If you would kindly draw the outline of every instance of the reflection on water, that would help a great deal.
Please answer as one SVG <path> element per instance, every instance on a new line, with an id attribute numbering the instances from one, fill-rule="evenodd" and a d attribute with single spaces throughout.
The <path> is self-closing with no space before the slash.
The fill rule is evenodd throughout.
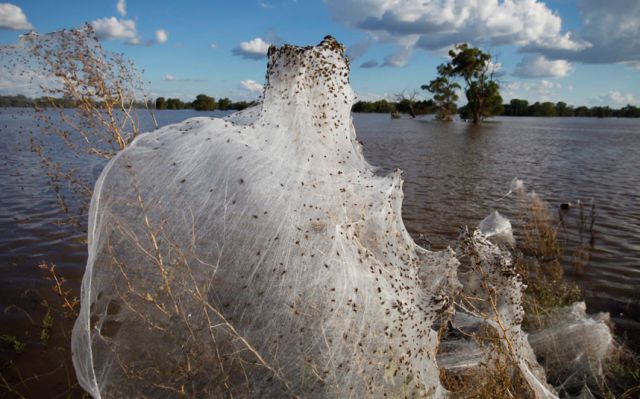
<path id="1" fill-rule="evenodd" d="M 507 200 L 499 201 L 507 190 L 512 179 L 517 176 L 556 208 L 560 202 L 596 201 L 595 239 L 589 266 L 581 275 L 568 274 L 582 286 L 590 311 L 610 311 L 620 332 L 627 332 L 632 339 L 640 330 L 640 219 L 640 121 L 627 119 L 539 118 L 505 118 L 480 126 L 458 123 L 442 123 L 425 119 L 390 119 L 388 115 L 355 114 L 354 122 L 367 159 L 384 173 L 400 167 L 405 177 L 403 217 L 407 228 L 413 235 L 424 234 L 434 249 L 443 248 L 458 235 L 459 227 L 465 225 L 474 226 L 494 208 L 508 214 Z M 19 334 L 29 330 L 36 342 L 42 312 L 42 299 L 54 300 L 50 285 L 37 266 L 43 260 L 55 263 L 74 289 L 78 289 L 86 258 L 84 234 L 60 223 L 64 218 L 40 166 L 38 157 L 29 150 L 29 133 L 40 134 L 31 110 L 0 109 L 0 304 L 3 311 L 0 334 Z M 72 368 L 68 361 L 60 367 L 47 356 L 17 356 L 4 350 L 0 355 L 3 364 L 10 359 L 22 370 L 46 374 L 53 384 L 43 384 L 31 392 L 33 397 L 50 396 L 52 388 L 64 393 Z M 63 149 L 58 149 L 57 153 L 62 161 L 75 165 L 79 173 L 96 178 L 104 163 L 91 158 L 65 158 Z M 177 122 L 192 116 L 224 115 L 220 113 L 199 113 L 192 111 L 162 111 L 157 114 L 160 125 Z M 52 341 L 60 344 L 63 357 L 68 358 L 68 340 L 63 331 L 52 331 Z M 574 208 L 566 213 L 567 220 L 576 220 Z"/>

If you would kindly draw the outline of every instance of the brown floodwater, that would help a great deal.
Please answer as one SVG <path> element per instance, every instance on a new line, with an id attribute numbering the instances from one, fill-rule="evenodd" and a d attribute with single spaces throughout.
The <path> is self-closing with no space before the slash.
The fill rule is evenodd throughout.
<path id="1" fill-rule="evenodd" d="M 462 123 L 442 123 L 423 118 L 394 120 L 379 114 L 355 114 L 354 122 L 367 159 L 384 173 L 400 168 L 405 172 L 403 218 L 410 233 L 434 249 L 444 248 L 456 238 L 462 225 L 476 226 L 493 208 L 510 215 L 510 199 L 502 199 L 514 177 L 522 179 L 528 189 L 536 191 L 556 211 L 561 203 L 583 203 L 588 218 L 594 203 L 596 209 L 594 228 L 582 240 L 589 243 L 590 261 L 583 270 L 566 269 L 567 277 L 581 286 L 589 312 L 606 311 L 610 313 L 618 336 L 625 338 L 638 349 L 640 341 L 640 120 L 627 119 L 559 118 L 502 118 L 478 127 Z M 13 389 L 26 397 L 80 397 L 82 391 L 77 387 L 70 359 L 69 334 L 73 319 L 60 313 L 62 301 L 52 290 L 53 283 L 39 266 L 42 262 L 53 263 L 74 297 L 78 294 L 86 259 L 85 233 L 64 223 L 67 218 L 61 209 L 38 156 L 30 151 L 29 137 L 43 137 L 33 110 L 24 109 L 0 109 L 0 377 L 0 398 L 14 396 Z M 92 182 L 99 174 L 105 162 L 89 157 L 70 157 L 64 148 L 53 146 L 53 159 L 74 167 L 79 175 Z M 561 230 L 560 238 L 569 250 L 581 240 L 575 227 L 580 219 L 579 207 L 559 212 L 568 228 Z M 222 116 L 222 113 L 200 113 L 193 111 L 162 111 L 157 113 L 160 125 L 178 122 L 193 116 Z M 26 346 L 20 351 L 16 350 L 9 336 L 13 336 Z M 48 328 L 43 321 L 49 309 L 54 323 Z M 42 338 L 43 329 L 51 336 L 48 340 Z M 142 120 L 149 129 L 149 121 Z"/>

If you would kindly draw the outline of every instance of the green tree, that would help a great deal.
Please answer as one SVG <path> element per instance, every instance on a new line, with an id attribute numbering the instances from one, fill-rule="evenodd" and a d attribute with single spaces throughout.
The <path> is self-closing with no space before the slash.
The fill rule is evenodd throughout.
<path id="1" fill-rule="evenodd" d="M 590 115 L 593 116 L 600 118 L 611 117 L 613 113 L 611 109 L 607 106 L 595 106 L 597 107 L 592 107 L 590 110 Z"/>
<path id="2" fill-rule="evenodd" d="M 214 98 L 208 96 L 204 94 L 199 94 L 193 102 L 192 104 L 194 109 L 200 111 L 211 111 L 217 109 L 217 104 Z"/>
<path id="3" fill-rule="evenodd" d="M 538 116 L 549 117 L 553 117 L 557 115 L 556 107 L 554 103 L 550 102 L 543 102 L 540 106 L 540 111 Z"/>
<path id="4" fill-rule="evenodd" d="M 170 98 L 166 100 L 166 105 L 167 103 L 166 109 L 176 110 L 183 109 L 185 108 L 184 104 L 180 99 Z"/>
<path id="5" fill-rule="evenodd" d="M 493 73 L 490 54 L 484 52 L 478 48 L 469 47 L 468 43 L 463 43 L 455 46 L 449 53 L 450 61 L 438 67 L 438 72 L 440 76 L 451 78 L 459 77 L 463 79 L 465 83 L 465 94 L 468 102 L 467 106 L 474 124 L 480 123 L 484 118 L 499 114 L 503 111 L 502 99 L 499 92 L 499 86 L 493 78 Z"/>
<path id="6" fill-rule="evenodd" d="M 619 110 L 618 111 L 616 116 L 623 117 L 632 117 L 636 118 L 640 117 L 640 108 L 637 107 L 629 104 Z"/>
<path id="7" fill-rule="evenodd" d="M 218 109 L 222 110 L 226 110 L 231 109 L 233 105 L 232 101 L 228 98 L 224 97 L 226 98 L 220 98 L 218 101 Z"/>
<path id="8" fill-rule="evenodd" d="M 424 90 L 427 90 L 433 94 L 433 100 L 438 109 L 436 116 L 438 120 L 451 121 L 454 114 L 456 113 L 457 109 L 456 101 L 458 100 L 458 96 L 456 90 L 461 88 L 459 84 L 450 80 L 447 76 L 439 76 L 428 84 L 420 87 Z"/>
<path id="9" fill-rule="evenodd" d="M 561 101 L 557 102 L 555 106 L 556 110 L 556 116 L 565 117 L 570 116 L 574 116 L 574 111 L 573 107 L 568 105 L 565 102 Z"/>
<path id="10" fill-rule="evenodd" d="M 379 113 L 390 113 L 396 111 L 396 106 L 392 103 L 391 103 L 386 100 L 382 99 L 377 101 L 373 103 L 374 111 L 374 112 Z"/>
<path id="11" fill-rule="evenodd" d="M 586 117 L 590 116 L 590 112 L 588 107 L 584 106 L 580 106 L 575 109 L 575 116 L 582 117 Z"/>
<path id="12" fill-rule="evenodd" d="M 155 108 L 158 110 L 163 110 L 167 108 L 167 104 L 165 98 L 163 97 L 159 97 L 156 99 Z"/>
<path id="13" fill-rule="evenodd" d="M 527 100 L 521 99 L 512 99 L 508 107 L 509 111 L 507 114 L 513 116 L 525 116 L 528 114 L 528 110 L 529 104 Z"/>

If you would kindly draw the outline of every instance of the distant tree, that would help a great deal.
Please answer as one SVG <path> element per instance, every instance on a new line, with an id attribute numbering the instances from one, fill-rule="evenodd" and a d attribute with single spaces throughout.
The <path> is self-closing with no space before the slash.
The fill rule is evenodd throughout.
<path id="1" fill-rule="evenodd" d="M 556 116 L 567 117 L 574 116 L 574 111 L 573 107 L 568 105 L 564 102 L 560 101 L 561 102 L 557 102 L 555 107 L 556 109 Z"/>
<path id="2" fill-rule="evenodd" d="M 640 117 L 640 108 L 632 105 L 628 105 L 624 107 L 613 114 L 619 117 L 627 117 L 636 118 Z"/>
<path id="3" fill-rule="evenodd" d="M 414 109 L 416 114 L 431 114 L 437 111 L 437 106 L 433 100 L 429 99 L 430 100 L 416 101 L 414 104 Z"/>
<path id="4" fill-rule="evenodd" d="M 528 110 L 529 104 L 527 100 L 521 99 L 512 99 L 507 107 L 506 114 L 512 116 L 524 116 L 528 115 Z"/>
<path id="5" fill-rule="evenodd" d="M 597 107 L 592 107 L 590 110 L 590 115 L 598 118 L 611 117 L 613 114 L 612 110 L 607 106 L 595 106 Z"/>
<path id="6" fill-rule="evenodd" d="M 214 98 L 208 96 L 204 94 L 198 94 L 195 100 L 192 104 L 194 109 L 200 111 L 211 111 L 217 109 L 217 104 Z"/>
<path id="7" fill-rule="evenodd" d="M 393 112 L 397 109 L 396 108 L 394 104 L 389 102 L 386 100 L 382 99 L 377 101 L 373 103 L 374 111 L 372 112 L 381 113 L 389 113 Z"/>
<path id="8" fill-rule="evenodd" d="M 167 104 L 165 98 L 163 97 L 159 97 L 156 99 L 155 108 L 158 110 L 163 110 L 167 108 Z"/>
<path id="9" fill-rule="evenodd" d="M 574 111 L 574 115 L 580 117 L 586 117 L 590 116 L 590 112 L 588 107 L 584 106 L 578 106 Z"/>
<path id="10" fill-rule="evenodd" d="M 540 115 L 537 116 L 541 116 L 548 117 L 553 117 L 557 115 L 556 107 L 554 103 L 550 102 L 543 102 L 540 106 Z"/>
<path id="11" fill-rule="evenodd" d="M 414 107 L 416 102 L 417 94 L 418 96 L 418 91 L 413 91 L 409 93 L 402 92 L 396 95 L 397 104 L 395 108 L 400 112 L 407 113 L 413 118 L 417 117 L 416 116 L 416 112 Z"/>
<path id="12" fill-rule="evenodd" d="M 170 98 L 166 100 L 167 105 L 166 109 L 177 110 L 186 108 L 185 107 L 185 105 L 180 99 Z"/>
<path id="13" fill-rule="evenodd" d="M 218 109 L 223 110 L 233 109 L 232 108 L 233 104 L 231 100 L 230 99 L 225 97 L 226 98 L 220 98 L 218 101 Z"/>
<path id="14" fill-rule="evenodd" d="M 436 116 L 438 119 L 446 121 L 451 121 L 457 110 L 456 102 L 458 99 L 457 91 L 461 87 L 458 83 L 451 81 L 446 75 L 442 75 L 431 81 L 426 85 L 421 86 L 422 90 L 427 90 L 433 94 L 433 100 L 438 109 Z"/>
<path id="15" fill-rule="evenodd" d="M 374 112 L 374 107 L 373 103 L 364 101 L 359 101 L 354 104 L 352 108 L 352 112 L 359 113 L 370 113 Z"/>
<path id="16" fill-rule="evenodd" d="M 240 101 L 232 104 L 230 109 L 238 110 L 242 110 L 257 104 L 254 102 Z"/>
<path id="17" fill-rule="evenodd" d="M 447 64 L 439 65 L 438 70 L 439 76 L 450 78 L 458 77 L 463 79 L 465 83 L 465 94 L 468 102 L 467 106 L 470 113 L 472 121 L 476 124 L 481 122 L 484 118 L 500 114 L 503 110 L 502 99 L 500 95 L 498 83 L 493 78 L 493 70 L 491 62 L 491 55 L 482 51 L 478 48 L 469 47 L 468 43 L 463 43 L 455 46 L 449 53 L 450 60 Z"/>

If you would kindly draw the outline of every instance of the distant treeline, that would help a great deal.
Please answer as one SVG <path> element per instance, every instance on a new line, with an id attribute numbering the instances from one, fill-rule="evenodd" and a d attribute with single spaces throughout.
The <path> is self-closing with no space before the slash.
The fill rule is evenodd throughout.
<path id="1" fill-rule="evenodd" d="M 502 115 L 511 116 L 571 117 L 619 117 L 636 118 L 640 117 L 640 107 L 629 105 L 619 109 L 612 109 L 607 106 L 600 106 L 588 107 L 584 106 L 574 107 L 563 102 L 559 102 L 555 103 L 551 102 L 536 102 L 530 105 L 527 100 L 519 99 L 512 99 L 509 104 L 504 104 L 504 110 Z"/>
<path id="2" fill-rule="evenodd" d="M 214 98 L 202 94 L 197 96 L 195 100 L 191 102 L 184 102 L 180 99 L 159 97 L 154 102 L 150 101 L 147 105 L 143 102 L 136 102 L 134 107 L 142 108 L 171 109 L 191 109 L 207 111 L 217 110 L 242 110 L 255 104 L 255 102 L 250 102 L 244 101 L 234 102 L 227 98 L 222 98 L 216 101 Z M 9 107 L 28 108 L 35 107 L 44 108 L 48 107 L 73 108 L 77 105 L 74 100 L 69 98 L 60 98 L 46 97 L 30 98 L 23 95 L 10 95 L 6 96 L 0 96 L 0 107 Z M 99 102 L 95 104 L 99 107 Z"/>
<path id="3" fill-rule="evenodd" d="M 38 106 L 39 107 L 46 107 L 53 106 L 65 108 L 73 108 L 76 104 L 72 99 L 66 98 L 42 97 L 34 98 L 30 98 L 23 95 L 10 95 L 6 96 L 0 96 L 0 107 L 15 107 L 22 108 Z"/>
<path id="4" fill-rule="evenodd" d="M 390 113 L 397 112 L 410 114 L 411 104 L 415 113 L 416 114 L 430 114 L 436 112 L 437 107 L 432 100 L 420 101 L 413 101 L 406 99 L 396 102 L 391 102 L 383 99 L 374 102 L 360 101 L 356 102 L 352 107 L 352 111 L 356 113 Z"/>
<path id="5" fill-rule="evenodd" d="M 498 115 L 512 116 L 561 117 L 617 117 L 636 118 L 640 117 L 640 107 L 629 105 L 619 109 L 613 109 L 607 106 L 598 106 L 588 107 L 584 106 L 574 107 L 563 102 L 536 102 L 530 105 L 527 100 L 519 99 L 513 99 L 507 104 L 503 104 L 503 111 Z M 409 100 L 404 100 L 400 102 L 391 102 L 383 100 L 373 102 L 359 101 L 354 104 L 352 111 L 356 113 L 390 113 L 394 112 L 409 113 Z M 416 114 L 429 114 L 437 112 L 438 109 L 432 100 L 414 102 L 414 109 Z M 464 114 L 466 107 L 460 107 L 459 112 Z"/>
<path id="6" fill-rule="evenodd" d="M 640 107 L 628 105 L 619 109 L 613 109 L 607 106 L 595 106 L 591 107 L 581 106 L 575 107 L 563 102 L 536 102 L 532 104 L 523 99 L 513 99 L 507 104 L 503 104 L 504 111 L 499 115 L 510 116 L 569 117 L 615 117 L 640 118 Z M 200 93 L 193 102 L 184 102 L 180 99 L 159 97 L 153 102 L 148 103 L 149 108 L 155 108 L 160 110 L 169 109 L 177 110 L 182 109 L 190 109 L 206 111 L 219 110 L 241 110 L 256 104 L 256 102 L 239 101 L 235 102 L 226 97 L 217 99 Z M 380 100 L 373 102 L 359 101 L 354 104 L 352 111 L 356 113 L 409 113 L 412 105 L 415 114 L 431 114 L 437 112 L 437 107 L 432 100 L 416 101 L 405 99 L 398 102 Z M 46 107 L 53 106 L 65 108 L 75 108 L 75 102 L 71 99 L 46 97 L 30 98 L 23 95 L 10 95 L 8 96 L 0 96 L 0 107 Z M 145 107 L 144 102 L 137 102 L 134 106 L 141 108 Z M 464 106 L 459 111 L 464 113 Z"/>
<path id="7" fill-rule="evenodd" d="M 250 102 L 244 101 L 234 102 L 228 98 L 221 98 L 217 100 L 213 97 L 208 96 L 204 94 L 199 94 L 193 102 L 184 102 L 176 98 L 170 98 L 166 99 L 162 97 L 157 98 L 155 102 L 155 108 L 159 110 L 170 109 L 192 109 L 200 111 L 227 110 L 242 110 L 256 104 L 256 101 Z"/>
<path id="8" fill-rule="evenodd" d="M 76 108 L 76 103 L 74 99 L 64 97 L 62 98 L 58 98 L 45 96 L 34 98 L 27 97 L 23 95 L 10 95 L 6 96 L 0 96 L 0 107 L 6 107 L 29 108 L 35 107 L 42 108 L 52 107 L 63 108 Z M 145 108 L 145 103 L 141 101 L 133 103 L 135 108 Z M 96 107 L 100 108 L 100 102 L 95 102 Z M 153 107 L 152 103 L 148 102 L 147 107 Z"/>

